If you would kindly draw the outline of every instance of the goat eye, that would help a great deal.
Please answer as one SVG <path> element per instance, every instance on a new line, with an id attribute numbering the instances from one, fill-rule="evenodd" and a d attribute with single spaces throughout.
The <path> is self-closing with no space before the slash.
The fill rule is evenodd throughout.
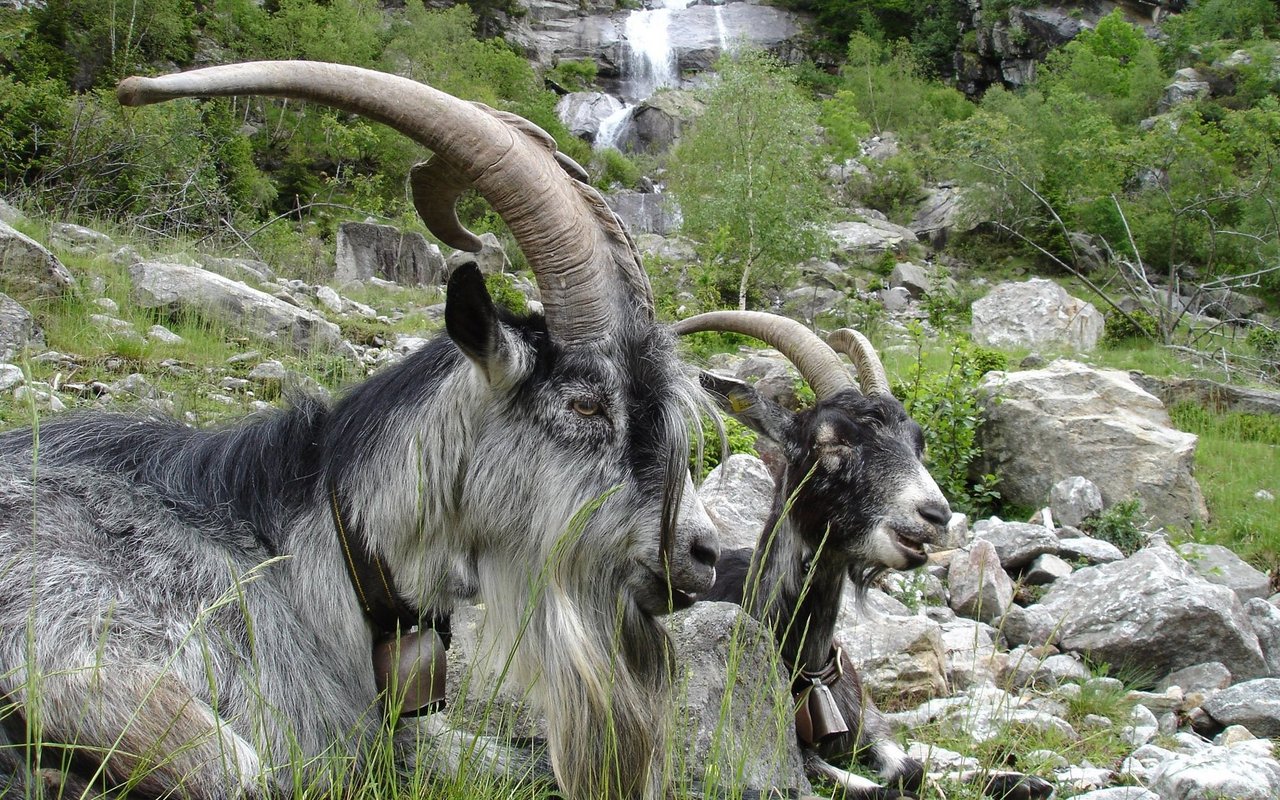
<path id="1" fill-rule="evenodd" d="M 579 398 L 571 401 L 571 407 L 574 412 L 581 416 L 587 417 L 594 416 L 600 413 L 601 409 L 601 405 L 594 399 L 590 398 Z"/>

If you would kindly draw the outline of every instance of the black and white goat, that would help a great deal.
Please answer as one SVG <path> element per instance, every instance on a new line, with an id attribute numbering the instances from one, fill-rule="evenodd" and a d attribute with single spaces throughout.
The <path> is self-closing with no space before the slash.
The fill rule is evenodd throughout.
<path id="1" fill-rule="evenodd" d="M 665 795 L 665 733 L 670 663 L 661 616 L 711 586 L 719 545 L 687 472 L 688 421 L 706 401 L 676 359 L 674 336 L 654 320 L 652 295 L 633 244 L 616 217 L 543 131 L 519 117 L 458 100 L 414 81 L 358 68 L 312 62 L 257 62 L 122 82 L 120 101 L 133 106 L 186 96 L 261 94 L 325 103 L 387 123 L 434 152 L 411 176 L 414 199 L 425 222 L 442 241 L 472 251 L 479 243 L 456 219 L 454 200 L 472 186 L 502 214 L 536 274 L 546 314 L 514 317 L 496 310 L 474 265 L 457 268 L 447 284 L 446 336 L 350 390 L 333 405 L 309 399 L 221 430 L 195 430 L 172 421 L 118 414 L 67 415 L 0 436 L 0 740 L 0 769 L 13 786 L 33 791 L 36 761 L 69 786 L 126 787 L 133 796 L 202 798 L 278 796 L 332 780 L 333 753 L 356 772 L 393 699 L 386 684 L 407 658 L 436 657 L 427 626 L 460 598 L 481 599 L 515 651 L 517 671 L 541 703 L 555 779 L 569 798 L 656 798 Z M 434 715 L 401 721 L 429 759 L 456 760 L 460 746 Z M 433 694 L 412 667 L 404 674 L 415 707 Z"/>
<path id="2" fill-rule="evenodd" d="M 810 775 L 837 782 L 849 797 L 883 799 L 915 796 L 925 776 L 924 766 L 895 743 L 890 725 L 865 693 L 851 660 L 833 641 L 846 579 L 862 590 L 883 571 L 913 569 L 926 563 L 925 546 L 945 544 L 952 510 L 923 464 L 923 432 L 891 393 L 885 369 L 866 338 L 846 328 L 832 333 L 827 345 L 801 324 L 776 315 L 751 312 L 711 312 L 676 323 L 678 333 L 725 329 L 764 340 L 787 356 L 815 391 L 816 405 L 797 414 L 765 398 L 747 383 L 703 372 L 703 388 L 729 413 L 781 449 L 784 470 L 776 482 L 772 509 L 756 548 L 724 552 L 715 585 L 698 599 L 737 602 L 772 629 L 785 662 L 792 670 L 797 703 L 796 726 Z M 1040 779 L 1013 773 L 986 776 L 989 795 L 1030 800 L 1047 797 L 1053 788 Z M 879 773 L 887 788 L 829 763 L 855 754 Z M 834 351 L 847 352 L 859 375 L 856 385 Z"/>

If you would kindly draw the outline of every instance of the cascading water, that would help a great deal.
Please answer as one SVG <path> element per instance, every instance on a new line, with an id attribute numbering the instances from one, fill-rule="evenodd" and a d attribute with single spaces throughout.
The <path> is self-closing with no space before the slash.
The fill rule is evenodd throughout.
<path id="1" fill-rule="evenodd" d="M 655 8 L 630 11 L 624 22 L 623 31 L 624 52 L 621 61 L 622 78 L 621 85 L 623 108 L 603 121 L 595 138 L 596 149 L 614 147 L 635 106 L 663 87 L 676 86 L 679 76 L 676 54 L 671 45 L 669 30 L 673 11 L 687 8 L 693 0 L 661 0 L 661 5 Z"/>
<path id="2" fill-rule="evenodd" d="M 713 8 L 714 19 L 721 53 L 726 53 L 730 52 L 728 33 L 724 22 L 723 13 L 723 9 L 721 5 L 715 5 Z"/>

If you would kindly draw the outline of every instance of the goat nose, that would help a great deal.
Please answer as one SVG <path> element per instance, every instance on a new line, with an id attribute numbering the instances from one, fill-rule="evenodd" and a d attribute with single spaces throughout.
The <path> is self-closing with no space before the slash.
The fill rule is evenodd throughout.
<path id="1" fill-rule="evenodd" d="M 719 558 L 719 548 L 718 543 L 714 537 L 696 537 L 691 545 L 690 551 L 692 557 L 696 562 L 713 569 Z"/>
<path id="2" fill-rule="evenodd" d="M 945 527 L 950 521 L 952 514 L 950 507 L 945 501 L 940 502 L 936 501 L 929 501 L 920 504 L 917 509 L 917 512 L 921 518 L 930 523 L 940 527 Z"/>

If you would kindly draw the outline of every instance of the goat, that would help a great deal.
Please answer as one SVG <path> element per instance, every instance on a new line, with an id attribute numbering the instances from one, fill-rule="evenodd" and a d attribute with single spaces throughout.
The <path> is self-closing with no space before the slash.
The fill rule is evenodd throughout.
<path id="1" fill-rule="evenodd" d="M 515 674 L 530 685 L 546 717 L 553 776 L 568 798 L 657 798 L 665 792 L 664 724 L 672 663 L 660 617 L 712 585 L 719 544 L 687 471 L 688 423 L 707 402 L 676 356 L 674 335 L 654 320 L 652 294 L 633 242 L 603 200 L 545 132 L 519 117 L 463 101 L 407 79 L 348 66 L 310 62 L 253 62 L 122 81 L 117 95 L 128 106 L 190 96 L 261 94 L 325 103 L 388 124 L 435 153 L 409 175 L 415 204 L 429 229 L 449 245 L 474 252 L 479 241 L 458 222 L 453 202 L 472 185 L 506 221 L 536 275 L 546 313 L 516 317 L 496 309 L 474 264 L 458 267 L 448 279 L 444 336 L 350 389 L 332 406 L 311 398 L 224 429 L 196 430 L 171 421 L 120 414 L 69 415 L 0 436 L 0 687 L 7 709 L 3 735 L 34 761 L 43 742 L 72 752 L 67 782 L 84 777 L 150 795 L 211 798 L 291 795 L 297 786 L 333 786 L 321 755 L 339 753 L 359 775 L 363 749 L 403 701 L 409 712 L 435 692 L 412 659 L 439 657 L 429 626 L 459 599 L 482 600 L 514 654 Z M 460 748 L 434 715 L 400 720 L 404 741 L 418 737 L 446 769 Z M 39 780 L 23 761 L 9 764 L 14 785 Z"/>
<path id="2" fill-rule="evenodd" d="M 917 568 L 926 562 L 925 546 L 944 544 L 952 510 L 921 461 L 925 444 L 922 431 L 891 393 L 885 371 L 866 337 L 847 328 L 832 333 L 827 345 L 798 322 L 774 315 L 749 312 L 711 312 L 676 323 L 678 333 L 727 329 L 766 341 L 788 357 L 814 389 L 817 403 L 796 414 L 763 397 L 747 383 L 703 372 L 702 385 L 721 407 L 781 449 L 784 466 L 775 488 L 772 509 L 756 548 L 724 552 L 716 584 L 698 599 L 737 602 L 772 629 L 784 660 L 793 670 L 797 703 L 796 727 L 810 775 L 835 781 L 852 798 L 914 797 L 925 777 L 924 765 L 907 755 L 893 739 L 889 724 L 863 690 L 852 660 L 833 642 L 840 600 L 848 578 L 860 593 L 883 571 Z M 996 796 L 1032 800 L 1047 797 L 1053 788 L 1041 779 L 1012 773 L 989 776 L 987 792 Z M 887 788 L 828 763 L 855 753 L 878 771 Z M 846 352 L 858 371 L 856 385 L 831 347 Z"/>

